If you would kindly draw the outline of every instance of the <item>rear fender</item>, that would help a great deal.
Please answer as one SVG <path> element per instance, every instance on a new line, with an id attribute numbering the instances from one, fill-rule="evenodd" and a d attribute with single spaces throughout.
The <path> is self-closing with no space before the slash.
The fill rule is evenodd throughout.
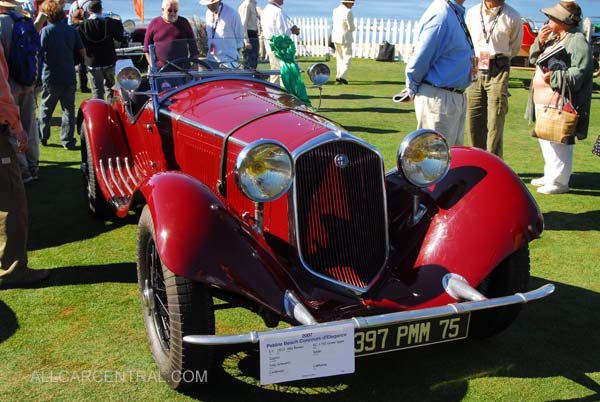
<path id="1" fill-rule="evenodd" d="M 190 176 L 179 172 L 167 172 L 153 175 L 141 188 L 152 214 L 158 252 L 164 265 L 175 274 L 197 281 L 215 285 L 228 291 L 240 294 L 251 300 L 270 307 L 280 315 L 284 314 L 283 298 L 286 289 L 296 289 L 295 285 L 280 266 L 270 255 L 230 213 L 209 188 Z"/>
<path id="2" fill-rule="evenodd" d="M 441 272 L 446 271 L 462 275 L 472 286 L 476 286 L 502 261 L 532 240 L 540 236 L 543 229 L 543 218 L 535 201 L 519 177 L 499 158 L 487 152 L 475 148 L 457 147 L 452 149 L 452 166 L 446 178 L 434 187 L 431 195 L 439 209 L 432 220 L 413 268 L 434 267 L 443 268 Z"/>
<path id="3" fill-rule="evenodd" d="M 82 103 L 78 113 L 78 127 L 85 126 L 91 146 L 92 153 L 95 163 L 100 159 L 106 160 L 110 158 L 130 156 L 130 152 L 128 147 L 119 121 L 114 110 L 104 101 L 99 99 L 89 99 Z"/>

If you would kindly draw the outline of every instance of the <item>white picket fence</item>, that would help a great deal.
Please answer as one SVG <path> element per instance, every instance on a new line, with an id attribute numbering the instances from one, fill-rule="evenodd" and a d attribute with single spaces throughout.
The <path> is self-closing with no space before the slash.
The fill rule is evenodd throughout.
<path id="1" fill-rule="evenodd" d="M 395 60 L 407 61 L 412 53 L 416 36 L 417 23 L 413 21 L 408 21 L 392 19 L 368 19 L 360 18 L 354 21 L 357 29 L 353 34 L 354 39 L 353 52 L 353 57 L 374 59 L 377 57 L 379 46 L 384 40 L 395 45 Z M 328 45 L 331 26 L 327 18 L 299 18 L 293 20 L 300 29 L 300 36 L 293 36 L 296 46 L 298 56 L 326 56 L 330 51 Z"/>

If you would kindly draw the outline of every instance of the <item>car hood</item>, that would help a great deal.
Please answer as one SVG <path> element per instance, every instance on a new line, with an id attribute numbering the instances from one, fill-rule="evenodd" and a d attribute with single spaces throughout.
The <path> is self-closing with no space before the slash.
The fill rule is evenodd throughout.
<path id="1" fill-rule="evenodd" d="M 182 118 L 223 134 L 227 134 L 234 130 L 233 137 L 242 142 L 248 143 L 263 138 L 277 138 L 292 151 L 316 136 L 329 131 L 343 129 L 329 120 L 315 113 L 301 101 L 278 87 L 259 81 L 239 79 L 220 79 L 194 85 L 172 94 L 162 100 L 167 106 L 170 112 Z"/>

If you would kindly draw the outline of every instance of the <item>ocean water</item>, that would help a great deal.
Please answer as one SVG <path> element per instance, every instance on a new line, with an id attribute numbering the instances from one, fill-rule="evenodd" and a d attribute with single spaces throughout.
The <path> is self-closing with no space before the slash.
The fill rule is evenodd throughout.
<path id="1" fill-rule="evenodd" d="M 411 0 L 357 0 L 353 8 L 354 18 L 383 18 L 413 20 L 418 20 L 431 2 L 430 0 L 415 1 Z M 339 4 L 339 0 L 285 0 L 283 7 L 284 11 L 292 18 L 305 17 L 325 17 L 331 19 L 332 10 Z M 530 18 L 537 22 L 543 22 L 547 18 L 538 10 L 556 4 L 558 0 L 512 0 L 506 1 L 524 17 Z M 120 15 L 123 20 L 132 19 L 139 24 L 140 22 L 133 9 L 133 0 L 103 0 L 104 10 L 114 12 Z M 206 7 L 200 6 L 198 0 L 180 0 L 180 15 L 188 17 L 195 15 L 204 18 Z M 600 0 L 578 0 L 585 16 L 600 18 Z M 145 24 L 160 14 L 161 0 L 145 0 Z M 466 8 L 479 4 L 480 0 L 466 0 L 464 4 Z M 224 0 L 225 3 L 236 8 L 242 0 Z M 258 5 L 263 7 L 267 4 L 267 0 L 258 0 Z"/>

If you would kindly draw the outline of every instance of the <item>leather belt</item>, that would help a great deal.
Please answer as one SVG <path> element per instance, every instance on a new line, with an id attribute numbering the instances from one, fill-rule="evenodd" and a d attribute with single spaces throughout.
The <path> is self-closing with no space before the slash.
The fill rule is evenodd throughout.
<path id="1" fill-rule="evenodd" d="M 422 83 L 426 84 L 430 86 L 444 90 L 449 91 L 455 93 L 462 94 L 466 91 L 464 89 L 454 88 L 437 86 L 426 80 L 422 80 Z"/>

